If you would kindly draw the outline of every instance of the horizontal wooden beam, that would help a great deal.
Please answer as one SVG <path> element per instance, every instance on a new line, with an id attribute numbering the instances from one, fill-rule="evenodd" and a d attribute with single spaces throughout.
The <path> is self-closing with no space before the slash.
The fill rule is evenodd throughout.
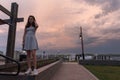
<path id="1" fill-rule="evenodd" d="M 17 21 L 15 22 L 23 22 L 24 20 L 24 18 L 17 18 Z M 10 19 L 5 19 L 4 21 L 8 23 L 10 23 Z"/>
<path id="2" fill-rule="evenodd" d="M 12 16 L 10 12 L 11 11 L 9 11 L 1 5 L 0 6 L 0 10 L 9 16 Z"/>
<path id="3" fill-rule="evenodd" d="M 10 24 L 10 20 L 9 23 L 7 21 L 0 19 L 0 25 L 6 24 L 11 25 L 13 24 Z"/>
<path id="4" fill-rule="evenodd" d="M 5 24 L 5 23 L 1 18 L 0 21 L 0 25 Z"/>
<path id="5" fill-rule="evenodd" d="M 17 18 L 17 22 L 23 22 L 24 20 L 24 18 Z"/>
<path id="6" fill-rule="evenodd" d="M 6 19 L 4 20 L 0 19 L 0 25 L 6 24 L 11 25 L 10 23 L 10 19 Z M 24 20 L 24 18 L 17 18 L 17 22 L 23 22 Z"/>

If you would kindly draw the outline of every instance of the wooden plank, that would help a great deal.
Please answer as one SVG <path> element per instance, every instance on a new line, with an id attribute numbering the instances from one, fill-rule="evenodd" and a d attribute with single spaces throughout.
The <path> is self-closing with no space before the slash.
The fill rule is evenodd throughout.
<path id="1" fill-rule="evenodd" d="M 10 12 L 11 11 L 9 11 L 1 5 L 0 6 L 0 10 L 9 16 L 12 16 Z"/>
<path id="2" fill-rule="evenodd" d="M 15 22 L 23 22 L 24 20 L 24 18 L 17 18 L 17 21 Z M 10 19 L 5 19 L 4 21 L 8 23 L 10 23 Z"/>
<path id="3" fill-rule="evenodd" d="M 6 24 L 11 25 L 13 24 L 10 24 L 10 20 L 4 20 L 0 19 L 0 25 Z"/>
<path id="4" fill-rule="evenodd" d="M 0 25 L 6 24 L 11 25 L 10 23 L 10 19 L 6 19 L 4 20 L 0 19 Z M 15 22 L 23 22 L 24 20 L 24 18 L 17 18 L 17 21 Z"/>
<path id="5" fill-rule="evenodd" d="M 17 18 L 17 22 L 23 22 L 24 20 L 24 18 Z"/>
<path id="6" fill-rule="evenodd" d="M 0 21 L 0 25 L 5 24 L 5 23 L 1 18 Z"/>

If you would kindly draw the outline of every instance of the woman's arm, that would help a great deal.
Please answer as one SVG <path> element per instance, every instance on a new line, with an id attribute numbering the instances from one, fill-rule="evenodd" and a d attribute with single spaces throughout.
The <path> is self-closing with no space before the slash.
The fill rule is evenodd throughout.
<path id="1" fill-rule="evenodd" d="M 36 21 L 35 20 L 35 27 L 37 31 L 38 25 Z"/>
<path id="2" fill-rule="evenodd" d="M 23 45 L 24 43 L 26 31 L 26 28 L 24 29 L 23 40 Z"/>

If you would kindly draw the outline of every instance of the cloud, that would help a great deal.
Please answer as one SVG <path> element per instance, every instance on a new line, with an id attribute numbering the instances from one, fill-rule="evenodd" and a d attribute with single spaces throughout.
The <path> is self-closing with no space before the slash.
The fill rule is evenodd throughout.
<path id="1" fill-rule="evenodd" d="M 96 18 L 100 18 L 98 17 L 103 16 L 118 10 L 120 9 L 120 4 L 119 6 L 120 2 L 119 0 L 114 0 L 116 1 L 112 0 L 85 0 L 87 4 L 88 3 L 91 5 L 96 5 L 101 6 L 101 7 L 103 11 L 103 13 L 101 14 L 96 15 Z"/>
<path id="2" fill-rule="evenodd" d="M 86 34 L 88 38 L 91 37 L 97 37 L 98 39 L 94 41 L 97 41 L 96 44 L 101 44 L 101 42 L 104 43 L 108 41 L 110 39 L 119 39 L 120 38 L 119 35 L 120 34 L 119 31 L 120 27 L 119 26 L 120 24 L 118 16 L 119 18 L 119 11 L 118 10 L 112 13 L 109 13 L 109 14 L 98 19 L 95 19 L 91 22 L 93 22 L 92 25 L 89 26 L 93 26 L 93 27 L 89 29 L 86 33 Z M 115 15 L 117 16 L 114 16 Z"/>
<path id="3" fill-rule="evenodd" d="M 80 50 L 81 45 L 79 37 L 79 27 L 82 26 L 83 30 L 84 42 L 86 51 L 90 51 L 97 52 L 101 51 L 104 47 L 108 47 L 107 45 L 110 44 L 110 46 L 115 43 L 113 42 L 115 41 L 119 42 L 120 36 L 119 38 L 120 32 L 119 33 L 120 27 L 119 28 L 120 23 L 120 15 L 119 17 L 120 9 L 120 1 L 118 0 L 49 0 L 51 1 L 41 0 L 31 1 L 27 0 L 23 1 L 19 0 L 11 0 L 7 1 L 2 1 L 2 3 L 1 4 L 5 6 L 8 9 L 10 9 L 11 3 L 12 2 L 16 1 L 19 5 L 19 11 L 18 16 L 20 17 L 24 17 L 24 20 L 26 21 L 17 24 L 16 43 L 16 49 L 19 48 L 22 43 L 22 39 L 24 31 L 24 27 L 27 21 L 28 16 L 32 14 L 36 17 L 37 22 L 39 26 L 36 35 L 39 45 L 40 49 L 43 50 L 52 50 L 50 51 L 56 50 L 54 51 L 58 50 L 79 52 Z M 1 29 L 0 27 L 0 36 L 8 31 L 7 29 L 2 27 Z M 4 19 L 9 17 L 5 16 L 2 12 L 2 14 L 1 18 Z M 108 51 L 109 49 L 106 49 L 107 52 Z M 111 47 L 108 48 L 112 49 L 111 48 Z"/>

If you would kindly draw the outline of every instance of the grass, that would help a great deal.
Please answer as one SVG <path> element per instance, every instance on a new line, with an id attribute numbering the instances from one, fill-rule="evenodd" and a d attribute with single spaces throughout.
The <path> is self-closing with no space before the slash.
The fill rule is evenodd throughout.
<path id="1" fill-rule="evenodd" d="M 84 67 L 85 67 L 91 72 L 98 78 L 101 80 L 120 80 L 120 66 L 100 66 L 88 65 L 84 65 Z"/>

